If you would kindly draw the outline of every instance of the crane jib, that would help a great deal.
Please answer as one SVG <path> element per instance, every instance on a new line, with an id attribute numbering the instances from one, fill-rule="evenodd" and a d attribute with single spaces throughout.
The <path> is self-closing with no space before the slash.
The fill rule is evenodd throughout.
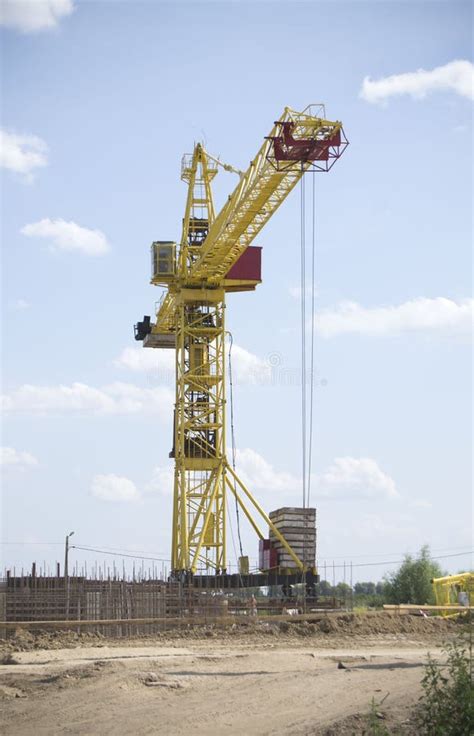
<path id="1" fill-rule="evenodd" d="M 206 282 L 217 285 L 236 262 L 301 178 L 305 172 L 328 172 L 348 145 L 341 122 L 334 122 L 300 113 L 293 113 L 289 120 L 287 110 L 269 135 L 265 137 L 263 145 L 211 227 L 197 257 L 190 270 L 190 277 L 197 282 Z"/>

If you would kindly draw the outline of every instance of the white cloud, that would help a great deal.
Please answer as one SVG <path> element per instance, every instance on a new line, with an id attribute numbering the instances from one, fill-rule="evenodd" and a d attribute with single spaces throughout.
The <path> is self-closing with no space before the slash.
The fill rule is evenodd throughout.
<path id="1" fill-rule="evenodd" d="M 437 91 L 452 91 L 465 98 L 474 99 L 474 65 L 468 60 L 455 60 L 445 65 L 437 67 L 429 71 L 422 69 L 412 72 L 397 74 L 375 80 L 365 76 L 359 96 L 370 103 L 376 103 L 383 102 L 391 97 L 408 94 L 417 99 L 424 98 L 427 94 Z"/>
<path id="2" fill-rule="evenodd" d="M 167 466 L 158 466 L 154 468 L 150 481 L 140 490 L 136 486 L 134 482 L 127 478 L 113 474 L 97 475 L 93 478 L 91 489 L 93 495 L 108 501 L 133 500 L 143 499 L 145 495 L 158 495 L 170 499 L 173 493 L 174 479 L 174 467 L 171 461 Z"/>
<path id="3" fill-rule="evenodd" d="M 42 386 L 26 384 L 12 392 L 1 397 L 4 412 L 19 412 L 29 414 L 88 413 L 96 415 L 133 414 L 139 413 L 155 414 L 166 419 L 170 414 L 174 395 L 167 387 L 144 388 L 131 384 L 116 382 L 101 388 L 96 388 L 75 381 L 72 385 Z"/>
<path id="4" fill-rule="evenodd" d="M 113 474 L 99 475 L 93 477 L 91 488 L 92 495 L 102 500 L 109 501 L 135 501 L 139 499 L 140 495 L 133 481 L 125 477 Z"/>
<path id="5" fill-rule="evenodd" d="M 173 378 L 175 371 L 175 354 L 173 350 L 157 350 L 145 348 L 141 347 L 126 347 L 114 362 L 116 366 L 139 372 L 153 373 L 159 377 L 166 378 Z M 232 347 L 232 359 L 233 379 L 235 383 L 255 385 L 270 382 L 272 375 L 272 367 L 271 363 L 234 343 Z"/>
<path id="6" fill-rule="evenodd" d="M 150 493 L 155 493 L 164 496 L 170 496 L 173 494 L 174 486 L 174 468 L 171 461 L 167 466 L 158 466 L 154 468 L 150 482 L 145 487 L 145 492 Z"/>
<path id="7" fill-rule="evenodd" d="M 22 135 L 4 130 L 0 130 L 0 166 L 23 176 L 28 183 L 32 182 L 34 178 L 34 170 L 45 166 L 48 164 L 46 143 L 39 137 L 32 135 Z"/>
<path id="8" fill-rule="evenodd" d="M 247 487 L 251 490 L 276 493 L 298 493 L 301 487 L 301 480 L 296 476 L 284 471 L 278 471 L 264 458 L 257 452 L 250 448 L 236 450 L 236 470 L 238 475 Z M 173 494 L 174 480 L 174 467 L 171 461 L 169 465 L 155 467 L 150 481 L 145 488 L 146 492 L 167 496 Z M 232 452 L 228 448 L 227 455 L 230 461 Z"/>
<path id="9" fill-rule="evenodd" d="M 373 498 L 378 497 L 395 498 L 399 497 L 394 480 L 380 469 L 376 461 L 371 458 L 340 457 L 335 459 L 329 467 L 317 480 L 315 488 L 317 493 L 332 497 L 342 495 L 346 498 Z"/>
<path id="10" fill-rule="evenodd" d="M 72 0 L 3 0 L 0 4 L 0 25 L 20 31 L 24 33 L 32 33 L 56 28 L 63 17 L 69 16 L 74 11 L 74 5 Z"/>
<path id="11" fill-rule="evenodd" d="M 92 230 L 81 226 L 74 222 L 61 219 L 52 220 L 47 217 L 37 222 L 25 225 L 21 230 L 22 234 L 29 237 L 48 238 L 51 242 L 50 249 L 54 251 L 79 252 L 88 256 L 100 256 L 105 254 L 110 250 L 110 246 L 104 233 L 96 229 Z"/>
<path id="12" fill-rule="evenodd" d="M 325 497 L 353 499 L 398 498 L 399 494 L 392 478 L 382 471 L 375 460 L 371 458 L 340 457 L 334 459 L 333 463 L 320 475 L 312 474 L 312 488 L 315 499 Z M 236 451 L 236 469 L 239 476 L 250 490 L 255 489 L 297 497 L 302 495 L 302 478 L 286 471 L 279 471 L 255 450 L 249 448 Z"/>
<path id="13" fill-rule="evenodd" d="M 17 450 L 10 447 L 0 447 L 0 466 L 14 466 L 22 468 L 34 466 L 38 465 L 38 461 L 36 457 L 27 452 Z"/>
<path id="14" fill-rule="evenodd" d="M 288 472 L 282 471 L 277 471 L 267 460 L 254 450 L 250 448 L 237 449 L 236 456 L 236 471 L 238 475 L 244 483 L 250 490 L 257 489 L 265 491 L 296 493 L 301 489 L 301 479 Z"/>
<path id="15" fill-rule="evenodd" d="M 114 362 L 117 367 L 124 368 L 136 372 L 159 374 L 168 377 L 174 377 L 175 371 L 175 352 L 171 349 L 161 349 L 145 348 L 141 345 L 138 347 L 126 347 Z"/>
<path id="16" fill-rule="evenodd" d="M 244 384 L 251 384 L 255 385 L 269 382 L 272 374 L 272 369 L 270 363 L 253 353 L 245 349 L 234 343 L 231 352 L 233 379 L 234 382 Z"/>
<path id="17" fill-rule="evenodd" d="M 337 457 L 322 475 L 312 475 L 313 502 L 318 503 L 323 499 L 343 499 L 347 501 L 374 500 L 391 500 L 399 498 L 395 483 L 387 474 L 382 471 L 375 460 L 371 458 L 363 458 Z M 265 495 L 264 507 L 267 507 L 270 499 L 274 508 L 283 504 L 301 505 L 302 485 L 300 477 L 289 472 L 278 470 L 260 454 L 251 448 L 244 448 L 236 451 L 236 471 L 239 477 L 252 493 Z M 143 492 L 139 492 L 135 487 L 135 497 L 143 497 L 154 494 L 168 500 L 173 496 L 174 480 L 174 466 L 172 462 L 168 464 L 154 467 L 150 481 L 143 487 Z M 117 475 L 95 476 L 100 479 L 100 487 L 109 487 L 109 483 L 115 486 Z M 232 455 L 228 449 L 229 461 Z M 101 495 L 97 491 L 93 495 Z"/>
<path id="18" fill-rule="evenodd" d="M 384 336 L 416 331 L 466 333 L 472 330 L 474 299 L 469 298 L 458 301 L 442 297 L 435 298 L 417 298 L 395 306 L 386 306 L 367 308 L 353 302 L 344 302 L 334 309 L 326 309 L 316 314 L 316 328 L 319 334 L 328 338 L 343 334 L 355 333 L 373 336 Z"/>
<path id="19" fill-rule="evenodd" d="M 23 311 L 30 308 L 30 304 L 27 300 L 20 298 L 18 299 L 12 303 L 12 306 L 13 310 L 18 311 Z"/>
<path id="20" fill-rule="evenodd" d="M 362 498 L 369 499 L 378 497 L 385 498 L 398 498 L 399 494 L 392 478 L 382 471 L 375 460 L 368 458 L 341 457 L 335 459 L 322 475 L 313 475 L 311 483 L 315 497 L 342 497 L 348 499 Z M 255 450 L 248 448 L 236 452 L 236 472 L 248 488 L 275 493 L 294 495 L 302 493 L 301 477 L 285 471 L 279 471 Z"/>

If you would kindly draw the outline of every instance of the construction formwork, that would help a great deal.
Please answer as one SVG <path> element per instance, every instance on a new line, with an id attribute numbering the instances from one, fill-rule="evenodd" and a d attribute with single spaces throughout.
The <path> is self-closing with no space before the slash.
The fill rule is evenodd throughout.
<path id="1" fill-rule="evenodd" d="M 0 583 L 0 611 L 2 615 L 0 621 L 11 622 L 69 622 L 105 620 L 164 619 L 168 617 L 179 616 L 183 608 L 182 593 L 177 586 L 171 586 L 161 581 L 92 580 L 80 577 L 45 577 L 25 576 L 9 577 Z"/>
<path id="2" fill-rule="evenodd" d="M 209 624 L 226 625 L 230 622 L 250 620 L 257 615 L 280 615 L 289 603 L 282 597 L 259 597 L 258 587 L 238 590 L 233 587 L 231 577 L 222 577 L 222 587 L 211 589 L 201 584 L 200 577 L 189 586 L 183 583 L 149 579 L 141 580 L 112 579 L 100 580 L 83 577 L 54 577 L 23 575 L 9 576 L 0 581 L 0 637 L 13 633 L 15 629 L 42 630 L 69 629 L 78 633 L 84 631 L 115 637 L 149 635 L 173 629 L 182 629 Z"/>

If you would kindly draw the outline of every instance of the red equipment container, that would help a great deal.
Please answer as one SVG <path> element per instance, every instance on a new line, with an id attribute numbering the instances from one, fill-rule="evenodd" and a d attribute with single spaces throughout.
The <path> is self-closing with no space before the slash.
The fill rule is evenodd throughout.
<path id="1" fill-rule="evenodd" d="M 269 570 L 278 566 L 278 555 L 277 550 L 273 548 L 272 543 L 270 539 L 259 539 L 259 570 Z"/>
<path id="2" fill-rule="evenodd" d="M 230 269 L 226 275 L 226 279 L 242 280 L 257 281 L 261 281 L 261 252 L 262 248 L 257 246 L 249 246 L 243 253 L 234 265 Z"/>

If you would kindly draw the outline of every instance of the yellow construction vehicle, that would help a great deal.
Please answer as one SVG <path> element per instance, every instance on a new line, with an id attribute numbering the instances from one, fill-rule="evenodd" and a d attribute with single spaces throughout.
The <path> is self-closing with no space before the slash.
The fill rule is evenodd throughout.
<path id="1" fill-rule="evenodd" d="M 265 538 L 256 520 L 260 518 L 269 527 L 272 538 L 278 542 L 293 573 L 306 574 L 314 581 L 316 570 L 299 556 L 238 476 L 226 456 L 225 296 L 227 292 L 254 290 L 261 281 L 261 249 L 250 244 L 306 172 L 328 171 L 346 148 L 347 142 L 341 123 L 326 120 L 323 105 L 313 105 L 300 112 L 286 108 L 244 173 L 208 154 L 200 142 L 182 160 L 181 177 L 188 189 L 180 243 L 161 241 L 152 243 L 152 284 L 166 288 L 153 321 L 147 316 L 135 325 L 135 336 L 146 347 L 174 349 L 176 357 L 176 393 L 173 447 L 170 455 L 175 461 L 172 550 L 172 572 L 178 578 L 192 577 L 201 567 L 217 576 L 227 572 L 226 542 L 226 500 L 229 491 L 261 540 Z M 215 213 L 211 185 L 219 167 L 237 174 L 240 180 L 219 213 Z"/>
<path id="2" fill-rule="evenodd" d="M 433 579 L 432 582 L 437 606 L 474 606 L 474 573 L 466 572 L 462 573 Z"/>

